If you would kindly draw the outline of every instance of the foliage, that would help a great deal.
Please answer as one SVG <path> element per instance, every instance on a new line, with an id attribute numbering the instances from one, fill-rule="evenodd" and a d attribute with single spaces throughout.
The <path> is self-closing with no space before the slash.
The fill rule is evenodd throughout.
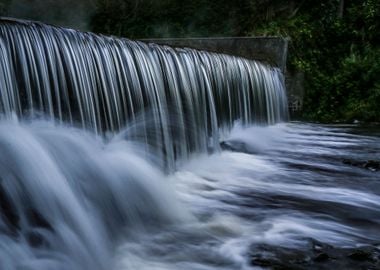
<path id="1" fill-rule="evenodd" d="M 353 1 L 346 5 L 343 16 L 338 16 L 337 11 L 340 1 L 322 1 L 318 3 L 310 4 L 315 6 L 302 9 L 296 17 L 284 20 L 278 20 L 262 26 L 262 29 L 273 33 L 291 36 L 293 40 L 290 52 L 290 68 L 304 71 L 306 76 L 306 95 L 304 115 L 308 119 L 328 122 L 337 120 L 350 121 L 356 119 L 366 121 L 380 121 L 379 98 L 379 91 L 380 79 L 379 75 L 380 62 L 379 33 L 380 9 L 378 1 L 368 0 L 366 1 Z"/>
<path id="2" fill-rule="evenodd" d="M 326 121 L 343 120 L 350 121 L 354 119 L 369 121 L 380 121 L 379 97 L 380 79 L 380 48 L 380 0 L 325 0 L 317 1 L 295 0 L 239 0 L 231 1 L 209 0 L 97 0 L 97 11 L 92 18 L 91 24 L 94 31 L 102 33 L 136 38 L 218 36 L 280 35 L 290 37 L 291 41 L 288 69 L 304 71 L 306 80 L 306 92 L 304 116 L 311 120 Z"/>
<path id="3" fill-rule="evenodd" d="M 125 36 L 131 38 L 144 38 L 167 37 L 173 36 L 177 37 L 192 36 L 243 35 L 250 21 L 245 19 L 250 15 L 250 0 L 237 0 L 227 4 L 222 3 L 218 0 L 97 0 L 97 10 L 92 19 L 93 31 L 109 34 Z"/>
<path id="4" fill-rule="evenodd" d="M 308 119 L 326 122 L 337 121 L 351 121 L 355 119 L 366 121 L 380 121 L 379 97 L 380 75 L 379 77 L 380 59 L 379 35 L 380 31 L 380 6 L 379 1 L 372 0 L 358 1 L 325 1 L 310 3 L 305 7 L 305 1 L 299 1 L 296 15 L 286 16 L 271 18 L 271 21 L 264 21 L 250 34 L 261 35 L 277 35 L 290 36 L 292 40 L 290 48 L 289 66 L 290 70 L 302 70 L 305 74 L 306 80 L 305 84 L 306 94 L 304 105 L 304 117 Z M 342 11 L 338 9 L 343 2 L 345 8 Z"/>
<path id="5" fill-rule="evenodd" d="M 7 14 L 7 13 L 10 3 L 11 0 L 0 0 L 0 16 L 6 16 Z"/>

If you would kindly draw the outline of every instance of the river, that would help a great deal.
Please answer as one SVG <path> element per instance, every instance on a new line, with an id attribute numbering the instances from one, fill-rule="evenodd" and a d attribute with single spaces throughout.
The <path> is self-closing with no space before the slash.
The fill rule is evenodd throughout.
<path id="1" fill-rule="evenodd" d="M 338 257 L 347 249 L 375 246 L 380 242 L 379 217 L 380 202 L 379 171 L 343 163 L 347 160 L 380 160 L 380 138 L 378 129 L 365 129 L 352 125 L 321 125 L 292 122 L 266 127 L 257 126 L 243 127 L 237 122 L 231 132 L 224 134 L 222 150 L 209 154 L 194 153 L 187 161 L 178 162 L 176 171 L 168 173 L 154 155 L 147 152 L 141 143 L 119 136 L 105 139 L 89 132 L 43 120 L 19 121 L 1 120 L 0 135 L 2 190 L 11 200 L 7 201 L 2 192 L 2 209 L 7 206 L 19 214 L 3 215 L 0 250 L 2 269 L 160 269 L 257 269 L 283 263 L 291 269 L 315 269 L 330 269 L 336 259 L 326 258 L 319 264 L 312 258 L 319 255 L 307 250 L 311 244 L 320 246 L 323 251 Z M 364 263 L 345 258 L 338 261 L 356 269 Z M 303 263 L 289 261 L 289 255 L 293 261 L 302 257 Z M 372 258 L 370 266 L 378 265 Z"/>

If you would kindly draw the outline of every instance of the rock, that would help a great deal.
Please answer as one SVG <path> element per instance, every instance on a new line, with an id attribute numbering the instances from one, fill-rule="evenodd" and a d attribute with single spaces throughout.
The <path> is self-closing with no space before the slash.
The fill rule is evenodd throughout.
<path id="1" fill-rule="evenodd" d="M 349 258 L 353 260 L 360 261 L 372 261 L 372 255 L 370 251 L 364 250 L 356 250 L 354 251 L 348 255 Z"/>
<path id="2" fill-rule="evenodd" d="M 344 164 L 356 167 L 358 167 L 370 170 L 371 171 L 380 171 L 380 161 L 375 160 L 361 161 L 348 159 L 344 159 L 343 162 Z"/>
<path id="3" fill-rule="evenodd" d="M 223 141 L 220 143 L 220 147 L 224 150 L 228 150 L 228 151 L 245 153 L 252 154 L 255 152 L 250 150 L 244 142 L 228 141 Z"/>
<path id="4" fill-rule="evenodd" d="M 325 243 L 323 243 L 314 239 L 310 239 L 308 240 L 314 252 L 322 252 L 324 250 L 326 251 L 332 249 L 334 248 L 332 246 Z"/>
<path id="5" fill-rule="evenodd" d="M 358 248 L 346 248 L 336 247 L 308 238 L 309 244 L 299 249 L 276 246 L 265 244 L 256 244 L 251 246 L 251 264 L 254 266 L 258 266 L 267 269 L 281 270 L 290 269 L 294 270 L 299 269 L 323 270 L 338 269 L 352 270 L 363 269 L 380 269 L 380 250 L 375 246 L 366 246 Z"/>
<path id="6" fill-rule="evenodd" d="M 324 252 L 320 252 L 322 253 L 317 254 L 315 258 L 314 257 L 314 261 L 319 262 L 327 261 L 330 258 L 328 254 Z"/>
<path id="7" fill-rule="evenodd" d="M 265 244 L 260 244 L 254 248 L 257 252 L 253 253 L 251 257 L 251 264 L 255 266 L 278 270 L 299 270 L 303 269 L 309 264 L 311 260 L 309 254 L 305 253 L 302 251 L 296 249 L 281 247 L 277 247 Z"/>
<path id="8" fill-rule="evenodd" d="M 376 171 L 380 170 L 380 161 L 370 160 L 369 161 L 365 163 L 364 167 L 371 170 Z"/>
<path id="9" fill-rule="evenodd" d="M 235 148 L 236 147 L 234 147 L 229 143 L 225 141 L 221 141 L 223 142 L 220 142 L 220 145 L 221 149 L 231 151 L 236 151 Z"/>
<path id="10" fill-rule="evenodd" d="M 266 267 L 275 265 L 276 263 L 267 258 L 253 257 L 251 261 L 252 264 L 254 265 Z"/>

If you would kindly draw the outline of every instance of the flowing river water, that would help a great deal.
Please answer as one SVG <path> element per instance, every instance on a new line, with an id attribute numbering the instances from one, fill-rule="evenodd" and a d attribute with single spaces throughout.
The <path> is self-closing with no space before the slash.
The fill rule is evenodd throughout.
<path id="1" fill-rule="evenodd" d="M 343 164 L 346 158 L 360 160 L 379 159 L 380 141 L 379 133 L 368 134 L 356 126 L 325 126 L 302 123 L 289 123 L 266 127 L 253 126 L 244 128 L 238 124 L 225 137 L 224 144 L 229 148 L 213 154 L 195 154 L 180 164 L 175 172 L 168 174 L 159 167 L 155 156 L 149 155 L 139 142 L 125 140 L 124 136 L 116 136 L 108 141 L 79 129 L 56 125 L 48 121 L 23 122 L 6 120 L 0 123 L 2 187 L 13 194 L 14 207 L 23 212 L 37 211 L 44 216 L 38 218 L 37 213 L 21 215 L 20 233 L 7 231 L 2 223 L 3 232 L 0 243 L 2 269 L 253 269 L 252 254 L 266 254 L 262 245 L 304 251 L 311 239 L 338 248 L 358 247 L 380 243 L 379 219 L 380 203 L 379 172 Z"/>
<path id="2" fill-rule="evenodd" d="M 334 265 L 327 261 L 315 266 L 308 261 L 310 254 L 305 254 L 311 243 L 320 243 L 321 248 L 325 245 L 335 249 L 358 248 L 365 246 L 379 247 L 380 239 L 379 223 L 380 185 L 379 173 L 361 168 L 346 165 L 342 162 L 347 158 L 361 160 L 380 159 L 380 132 L 369 135 L 358 127 L 352 126 L 325 126 L 302 123 L 290 123 L 267 127 L 255 127 L 243 128 L 236 126 L 225 140 L 234 151 L 226 150 L 210 156 L 197 156 L 182 166 L 170 178 L 180 199 L 196 218 L 197 222 L 190 222 L 138 240 L 139 244 L 123 244 L 119 250 L 121 261 L 120 265 L 127 265 L 137 269 L 251 269 L 257 267 L 251 256 L 268 257 L 273 261 L 284 259 L 282 267 L 274 269 L 330 269 Z M 334 258 L 339 261 L 338 269 L 360 269 L 353 260 L 346 258 Z M 281 249 L 291 250 L 296 256 L 283 258 Z M 288 261 L 300 257 L 306 261 L 299 264 L 292 264 Z M 371 264 L 369 269 L 376 269 Z"/>

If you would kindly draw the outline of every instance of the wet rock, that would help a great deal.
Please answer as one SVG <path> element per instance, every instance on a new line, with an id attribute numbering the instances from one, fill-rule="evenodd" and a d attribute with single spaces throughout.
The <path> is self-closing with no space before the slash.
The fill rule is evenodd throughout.
<path id="1" fill-rule="evenodd" d="M 220 143 L 220 147 L 224 150 L 232 151 L 237 152 L 242 152 L 246 151 L 246 148 L 244 143 L 238 142 L 223 141 Z"/>
<path id="2" fill-rule="evenodd" d="M 234 149 L 234 148 L 231 144 L 226 141 L 222 141 L 221 143 L 220 141 L 220 145 L 221 149 L 226 150 L 233 151 Z"/>
<path id="3" fill-rule="evenodd" d="M 364 167 L 371 170 L 376 171 L 380 170 L 380 161 L 370 160 L 369 161 L 365 163 Z"/>
<path id="4" fill-rule="evenodd" d="M 254 256 L 251 261 L 253 265 L 262 266 L 272 266 L 276 264 L 278 262 L 274 262 L 273 260 L 266 258 L 262 258 L 259 256 Z"/>
<path id="5" fill-rule="evenodd" d="M 221 141 L 220 144 L 221 149 L 234 152 L 238 152 L 250 154 L 258 154 L 259 152 L 258 150 L 248 146 L 247 144 L 243 142 L 231 141 Z"/>
<path id="6" fill-rule="evenodd" d="M 275 258 L 263 257 L 257 256 L 259 257 L 252 257 L 251 264 L 255 266 L 259 266 L 265 268 L 277 270 L 299 270 L 303 269 L 302 267 L 298 266 L 296 266 L 294 262 L 291 263 L 285 260 L 283 261 L 279 260 Z M 302 265 L 302 260 L 298 263 Z"/>
<path id="7" fill-rule="evenodd" d="M 356 250 L 354 251 L 348 255 L 349 258 L 354 260 L 361 261 L 373 261 L 371 252 L 368 250 Z"/>
<path id="8" fill-rule="evenodd" d="M 317 254 L 314 259 L 314 261 L 319 262 L 327 261 L 330 258 L 328 254 L 324 252 L 320 252 L 322 253 Z"/>
<path id="9" fill-rule="evenodd" d="M 255 247 L 256 252 L 252 254 L 251 259 L 251 264 L 255 266 L 259 266 L 265 268 L 278 270 L 293 269 L 295 270 L 302 269 L 311 263 L 311 254 L 305 253 L 303 251 L 290 248 L 281 247 L 277 247 L 265 244 L 262 244 Z"/>
<path id="10" fill-rule="evenodd" d="M 371 171 L 380 171 L 380 161 L 376 160 L 361 161 L 359 160 L 344 159 L 343 162 L 344 164 L 352 166 L 370 170 Z"/>
<path id="11" fill-rule="evenodd" d="M 277 270 L 292 269 L 307 269 L 318 270 L 343 269 L 347 270 L 366 269 L 380 269 L 380 250 L 374 246 L 368 246 L 357 248 L 345 248 L 335 247 L 312 239 L 308 239 L 309 244 L 299 249 L 276 246 L 265 244 L 257 244 L 251 246 L 251 250 L 250 257 L 252 265 L 261 267 L 265 269 L 273 269 Z"/>

